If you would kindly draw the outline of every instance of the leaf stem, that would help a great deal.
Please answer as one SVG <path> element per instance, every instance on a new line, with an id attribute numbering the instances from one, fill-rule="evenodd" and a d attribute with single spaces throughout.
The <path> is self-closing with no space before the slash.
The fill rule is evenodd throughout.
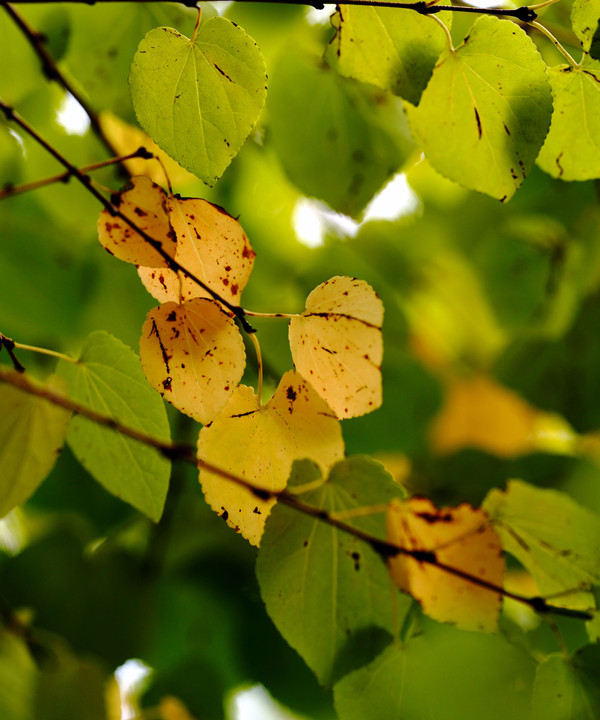
<path id="1" fill-rule="evenodd" d="M 66 168 L 67 172 L 81 183 L 102 205 L 113 217 L 118 217 L 154 248 L 157 252 L 168 264 L 171 269 L 184 272 L 188 277 L 202 288 L 214 299 L 230 311 L 239 321 L 245 332 L 252 335 L 255 331 L 246 318 L 244 310 L 239 306 L 233 304 L 222 297 L 194 274 L 185 268 L 163 248 L 161 241 L 152 237 L 127 216 L 112 202 L 106 198 L 93 186 L 91 177 L 77 168 L 43 138 L 10 106 L 3 102 L 0 97 L 0 109 L 4 114 L 7 120 L 14 122 L 37 142 L 62 165 Z"/>
<path id="2" fill-rule="evenodd" d="M 255 332 L 249 336 L 254 345 L 255 350 L 257 359 L 257 366 L 258 380 L 257 395 L 259 406 L 262 407 L 263 374 L 263 363 L 261 350 L 260 345 Z"/>
<path id="3" fill-rule="evenodd" d="M 445 23 L 439 18 L 435 15 L 430 15 L 431 19 L 435 21 L 443 30 L 446 36 L 448 46 L 451 53 L 455 53 L 455 48 L 454 48 L 451 35 L 449 30 Z"/>
<path id="4" fill-rule="evenodd" d="M 574 68 L 580 67 L 580 63 L 577 63 L 574 59 L 558 40 L 544 25 L 536 21 L 532 21 L 530 24 L 549 39 L 566 59 L 570 65 Z"/>
<path id="5" fill-rule="evenodd" d="M 92 130 L 112 156 L 119 156 L 118 152 L 102 128 L 97 114 L 85 99 L 60 71 L 53 57 L 46 48 L 44 36 L 30 27 L 24 17 L 6 0 L 0 0 L 1 5 L 21 31 L 41 61 L 42 71 L 48 80 L 57 82 L 62 88 L 75 98 L 88 116 Z M 129 174 L 127 169 L 122 165 L 124 173 Z"/>
<path id="6" fill-rule="evenodd" d="M 432 565 L 442 571 L 502 596 L 507 597 L 526 605 L 541 615 L 559 615 L 582 620 L 593 619 L 589 612 L 550 605 L 545 598 L 519 595 L 455 567 L 440 562 L 433 551 L 413 550 L 376 537 L 339 519 L 324 509 L 307 504 L 288 490 L 272 491 L 256 486 L 248 480 L 197 456 L 196 449 L 190 445 L 168 443 L 120 423 L 113 418 L 99 413 L 51 389 L 33 381 L 25 375 L 0 365 L 0 381 L 14 386 L 82 416 L 153 448 L 171 461 L 176 459 L 191 463 L 248 490 L 258 498 L 264 500 L 274 499 L 299 512 L 325 523 L 366 543 L 385 561 L 399 555 L 410 557 L 422 563 Z"/>
<path id="7" fill-rule="evenodd" d="M 1 200 L 59 182 L 68 182 L 73 174 L 68 171 L 57 175 L 17 186 L 9 185 L 0 190 L 0 200 Z M 147 151 L 141 147 L 133 153 L 115 157 L 80 168 L 80 172 L 89 172 L 123 162 L 137 157 L 147 159 L 155 157 Z"/>
<path id="8" fill-rule="evenodd" d="M 67 355 L 57 351 L 41 347 L 24 344 L 22 343 L 14 342 L 14 348 L 28 352 L 32 352 L 58 358 L 75 364 L 79 361 Z"/>
<path id="9" fill-rule="evenodd" d="M 256 312 L 244 309 L 244 314 L 249 317 L 266 318 L 277 318 L 290 319 L 302 316 L 301 314 L 295 313 L 268 313 Z"/>

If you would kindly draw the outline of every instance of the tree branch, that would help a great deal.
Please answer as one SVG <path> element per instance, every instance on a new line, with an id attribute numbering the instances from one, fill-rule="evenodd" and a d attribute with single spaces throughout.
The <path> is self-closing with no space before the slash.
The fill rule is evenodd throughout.
<path id="1" fill-rule="evenodd" d="M 551 605 L 543 597 L 529 597 L 518 594 L 454 567 L 446 565 L 438 560 L 434 551 L 412 550 L 372 535 L 335 517 L 325 510 L 309 505 L 287 490 L 273 491 L 259 487 L 248 480 L 199 457 L 194 446 L 182 444 L 171 444 L 124 425 L 111 417 L 103 415 L 68 398 L 54 390 L 34 382 L 25 375 L 0 366 L 0 383 L 7 383 L 119 433 L 153 448 L 168 459 L 185 461 L 214 474 L 249 491 L 257 498 L 263 500 L 275 499 L 296 511 L 321 521 L 368 544 L 384 561 L 402 554 L 422 563 L 431 565 L 451 575 L 528 606 L 539 614 L 559 615 L 582 620 L 592 620 L 591 614 L 585 611 Z"/>
<path id="2" fill-rule="evenodd" d="M 215 300 L 228 309 L 238 320 L 247 333 L 252 335 L 255 331 L 246 318 L 244 309 L 235 305 L 222 297 L 199 278 L 184 267 L 162 247 L 162 242 L 152 237 L 138 226 L 129 218 L 112 202 L 103 196 L 92 184 L 92 178 L 69 161 L 43 138 L 10 106 L 3 102 L 0 97 L 0 109 L 4 114 L 7 120 L 15 123 L 35 140 L 67 170 L 68 175 L 78 180 L 103 206 L 113 217 L 118 217 L 152 246 L 167 263 L 171 269 L 185 273 L 191 280 L 195 282 Z"/>
<path id="3" fill-rule="evenodd" d="M 412 10 L 424 15 L 432 15 L 443 11 L 484 14 L 505 17 L 513 17 L 524 22 L 530 22 L 538 18 L 535 9 L 526 6 L 513 9 L 499 8 L 482 8 L 465 5 L 442 5 L 430 4 L 422 0 L 418 2 L 395 2 L 391 0 L 344 0 L 336 5 L 351 6 L 382 7 Z M 274 4 L 285 4 L 304 5 L 323 10 L 324 4 L 315 0 L 235 0 L 239 2 L 264 2 Z M 122 2 L 126 0 L 62 0 L 62 2 L 92 5 L 97 3 L 116 2 Z M 190 0 L 172 0 L 188 7 L 195 7 L 197 3 Z M 39 3 L 40 0 L 13 0 L 13 4 Z M 133 0 L 139 2 L 159 2 L 163 0 Z M 48 2 L 52 0 L 41 0 Z"/>
<path id="4" fill-rule="evenodd" d="M 47 49 L 45 44 L 43 35 L 31 28 L 23 17 L 12 6 L 7 0 L 0 0 L 0 3 L 22 32 L 41 61 L 43 74 L 51 81 L 55 81 L 76 99 L 88 116 L 92 130 L 104 145 L 111 155 L 118 156 L 118 152 L 104 132 L 102 128 L 97 114 L 82 95 L 76 90 L 59 69 L 54 59 Z M 124 173 L 128 174 L 127 169 L 123 166 Z"/>

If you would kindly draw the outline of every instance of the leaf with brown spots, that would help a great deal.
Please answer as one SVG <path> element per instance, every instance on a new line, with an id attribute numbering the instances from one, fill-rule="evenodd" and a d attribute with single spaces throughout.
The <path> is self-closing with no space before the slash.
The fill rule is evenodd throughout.
<path id="1" fill-rule="evenodd" d="M 498 587 L 503 587 L 504 561 L 500 541 L 485 511 L 464 503 L 456 507 L 438 509 L 427 498 L 415 497 L 405 502 L 394 500 L 390 503 L 387 516 L 387 537 L 389 541 L 407 549 L 432 553 L 438 563 L 454 568 Z M 500 594 L 452 574 L 431 563 L 420 562 L 407 555 L 401 554 L 389 560 L 389 568 L 392 577 L 400 589 L 410 594 L 421 603 L 424 612 L 435 620 L 455 625 L 461 629 L 492 632 L 496 629 L 501 600 Z"/>
<path id="2" fill-rule="evenodd" d="M 176 259 L 179 264 L 226 300 L 237 306 L 240 302 L 240 295 L 248 280 L 253 266 L 255 253 L 239 222 L 218 206 L 201 199 L 170 197 L 168 201 L 168 206 L 170 221 L 177 237 Z M 143 282 L 149 292 L 161 302 L 186 300 L 197 297 L 210 297 L 206 291 L 182 272 L 166 271 L 140 267 L 138 271 Z"/>
<path id="3" fill-rule="evenodd" d="M 140 176 L 132 179 L 113 199 L 121 212 L 134 223 L 136 227 L 143 231 L 153 239 L 161 243 L 163 250 L 172 258 L 175 254 L 175 238 L 168 215 L 167 204 L 167 196 L 164 190 L 146 177 Z M 152 245 L 122 219 L 113 215 L 106 209 L 100 213 L 98 221 L 99 241 L 107 251 L 123 261 L 155 268 L 168 268 L 168 263 Z"/>
<path id="4" fill-rule="evenodd" d="M 381 378 L 383 304 L 373 289 L 364 281 L 337 276 L 316 287 L 307 298 L 305 311 L 291 320 L 289 330 L 290 345 L 296 369 L 306 378 L 334 411 L 339 419 L 362 415 L 378 408 L 382 401 Z"/>
<path id="5" fill-rule="evenodd" d="M 149 311 L 143 326 L 140 344 L 140 355 L 144 371 L 149 383 L 166 399 L 182 412 L 204 424 L 209 423 L 226 404 L 242 376 L 245 366 L 245 351 L 242 338 L 233 319 L 223 311 L 217 302 L 203 298 L 196 298 L 182 304 L 168 302 Z"/>
<path id="6" fill-rule="evenodd" d="M 284 490 L 294 460 L 310 458 L 325 470 L 344 457 L 344 446 L 340 425 L 330 409 L 314 391 L 308 382 L 294 371 L 289 371 L 282 378 L 276 391 L 267 404 L 261 406 L 253 390 L 246 386 L 239 386 L 225 408 L 211 424 L 200 431 L 198 443 L 198 457 L 245 478 L 260 487 L 274 491 Z M 249 491 L 201 468 L 199 475 L 206 501 L 234 528 L 254 545 L 259 545 L 266 520 L 275 501 L 259 499 Z"/>

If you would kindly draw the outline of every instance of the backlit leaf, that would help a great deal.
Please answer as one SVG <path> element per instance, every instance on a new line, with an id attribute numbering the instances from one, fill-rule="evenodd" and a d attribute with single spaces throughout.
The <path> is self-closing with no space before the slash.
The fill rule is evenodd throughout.
<path id="1" fill-rule="evenodd" d="M 177 238 L 176 260 L 183 267 L 226 300 L 237 306 L 240 302 L 240 295 L 248 280 L 252 270 L 255 254 L 239 222 L 218 206 L 201 199 L 171 197 L 167 200 L 170 221 Z M 211 297 L 202 287 L 181 272 L 150 268 L 139 268 L 138 272 L 149 292 L 161 302 L 178 302 L 197 297 Z"/>
<path id="2" fill-rule="evenodd" d="M 146 382 L 136 354 L 117 339 L 106 332 L 97 331 L 87 337 L 77 363 L 61 360 L 57 367 L 57 374 L 66 381 L 70 398 L 129 427 L 167 442 L 170 432 L 164 405 Z M 161 517 L 170 475 L 170 463 L 153 448 L 122 435 L 111 428 L 104 427 L 77 414 L 71 421 L 67 438 L 69 445 L 80 462 L 104 488 L 156 521 Z"/>
<path id="3" fill-rule="evenodd" d="M 344 455 L 344 446 L 339 423 L 329 408 L 302 376 L 290 370 L 282 378 L 276 391 L 268 403 L 262 406 L 251 387 L 239 386 L 225 408 L 210 425 L 199 432 L 198 457 L 249 480 L 257 486 L 276 491 L 285 489 L 294 459 L 308 458 L 315 460 L 324 471 Z M 255 545 L 259 544 L 267 516 L 274 504 L 273 500 L 260 500 L 249 491 L 200 468 L 200 480 L 206 500 L 229 524 Z"/>
<path id="4" fill-rule="evenodd" d="M 0 716 L 5 720 L 30 720 L 33 716 L 33 702 L 38 673 L 34 660 L 29 649 L 18 635 L 2 625 L 0 629 Z"/>
<path id="5" fill-rule="evenodd" d="M 600 18 L 600 0 L 574 0 L 571 11 L 571 19 L 573 32 L 580 40 L 585 51 L 589 52 L 594 35 L 598 27 L 598 23 Z"/>
<path id="6" fill-rule="evenodd" d="M 288 643 L 296 649 L 315 673 L 320 683 L 328 685 L 347 670 L 369 661 L 400 625 L 411 603 L 408 599 L 394 594 L 382 559 L 369 546 L 315 518 L 306 516 L 280 503 L 274 509 L 267 523 L 257 562 L 257 576 L 268 613 Z M 393 497 L 402 497 L 402 490 L 378 463 L 363 457 L 353 457 L 336 464 L 320 487 L 301 494 L 300 499 L 305 503 L 333 513 L 351 512 L 373 503 L 386 505 Z M 347 522 L 375 536 L 383 537 L 385 524 L 382 512 L 348 519 Z M 305 463 L 297 463 L 290 479 L 290 490 L 301 491 L 303 485 L 315 480 L 315 467 Z"/>
<path id="7" fill-rule="evenodd" d="M 291 320 L 289 328 L 290 347 L 296 368 L 313 386 L 340 418 L 354 417 L 377 409 L 381 403 L 381 365 L 383 349 L 381 330 L 383 319 L 383 304 L 373 289 L 366 282 L 346 277 L 334 277 L 320 285 L 311 292 L 306 301 L 305 311 Z"/>
<path id="8" fill-rule="evenodd" d="M 390 505 L 387 517 L 387 536 L 389 541 L 407 549 L 434 552 L 437 562 L 462 571 L 498 587 L 503 587 L 504 561 L 498 535 L 490 525 L 486 512 L 464 503 L 454 508 L 437 508 L 426 498 L 415 497 L 405 502 L 393 501 Z M 409 556 L 400 554 L 388 561 L 392 577 L 401 590 L 409 593 L 420 602 L 425 613 L 438 621 L 449 623 L 466 630 L 477 630 L 491 632 L 496 629 L 501 600 L 500 594 L 454 575 L 430 563 L 420 562 Z"/>
<path id="9" fill-rule="evenodd" d="M 443 29 L 429 18 L 412 11 L 393 8 L 339 6 L 331 21 L 337 32 L 327 48 L 325 58 L 330 65 L 343 75 L 389 90 L 417 105 L 431 75 L 437 59 L 446 45 L 446 39 Z M 440 18 L 448 27 L 452 20 L 451 13 L 441 13 Z"/>
<path id="10" fill-rule="evenodd" d="M 2 382 L 0 391 L 0 517 L 4 517 L 11 509 L 28 499 L 50 472 L 65 442 L 70 416 L 69 412 L 41 398 Z M 54 377 L 49 384 L 50 390 L 64 390 L 64 384 Z"/>
<path id="11" fill-rule="evenodd" d="M 600 61 L 587 59 L 579 66 L 562 65 L 549 70 L 554 98 L 555 109 L 549 133 L 538 158 L 538 164 L 546 172 L 555 177 L 565 180 L 587 180 L 600 176 Z"/>
<path id="12" fill-rule="evenodd" d="M 455 50 L 444 51 L 417 108 L 408 106 L 407 111 L 412 130 L 430 163 L 438 172 L 468 188 L 482 192 L 504 201 L 509 199 L 520 186 L 533 165 L 547 133 L 552 113 L 552 96 L 545 65 L 530 38 L 514 23 L 485 15 L 477 20 L 462 45 Z"/>
<path id="13" fill-rule="evenodd" d="M 182 412 L 205 424 L 210 422 L 225 405 L 242 376 L 245 365 L 245 351 L 242 338 L 233 319 L 222 310 L 218 303 L 204 298 L 196 298 L 182 304 L 168 302 L 151 310 L 145 320 L 140 341 L 140 353 L 143 369 L 149 383 L 166 399 Z"/>
<path id="14" fill-rule="evenodd" d="M 595 606 L 590 593 L 581 591 L 600 581 L 600 518 L 588 509 L 580 506 L 567 495 L 558 491 L 538 488 L 518 480 L 510 480 L 505 491 L 494 489 L 489 493 L 483 505 L 500 537 L 504 549 L 518 559 L 536 580 L 541 596 L 552 596 L 552 603 L 566 607 L 588 609 Z"/>
<path id="15" fill-rule="evenodd" d="M 129 80 L 132 99 L 138 120 L 143 128 L 166 153 L 209 185 L 215 183 L 238 152 L 255 124 L 264 103 L 266 92 L 266 77 L 264 61 L 256 43 L 241 29 L 222 16 L 203 21 L 194 42 L 172 28 L 162 27 L 150 31 L 140 43 L 132 65 Z"/>
<path id="16" fill-rule="evenodd" d="M 289 47 L 277 61 L 270 78 L 268 109 L 270 139 L 287 175 L 304 194 L 325 200 L 334 210 L 357 217 L 379 189 L 408 159 L 413 146 L 401 101 L 384 91 L 344 78 L 323 64 L 321 58 L 305 56 Z"/>
<path id="17" fill-rule="evenodd" d="M 600 645 L 586 645 L 577 651 L 572 658 L 566 659 L 563 655 L 557 654 L 550 655 L 538 666 L 533 691 L 532 702 L 533 720 L 596 720 L 600 715 L 600 692 L 598 682 L 600 674 Z"/>
<path id="18" fill-rule="evenodd" d="M 141 176 L 132 179 L 121 192 L 115 195 L 113 201 L 127 218 L 153 239 L 161 243 L 162 249 L 172 258 L 175 253 L 175 239 L 169 220 L 167 205 L 167 193 L 147 177 Z M 168 267 L 167 261 L 137 232 L 123 220 L 105 209 L 100 214 L 98 221 L 98 233 L 100 242 L 106 250 L 120 259 L 134 264 L 155 267 Z"/>

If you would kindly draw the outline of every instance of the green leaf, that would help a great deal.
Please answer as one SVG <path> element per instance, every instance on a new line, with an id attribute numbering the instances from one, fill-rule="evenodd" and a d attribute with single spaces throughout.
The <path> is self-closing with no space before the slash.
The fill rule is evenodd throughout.
<path id="1" fill-rule="evenodd" d="M 600 17 L 600 0 L 574 0 L 571 11 L 571 21 L 573 31 L 581 42 L 584 51 L 589 52 L 593 38 L 597 30 Z"/>
<path id="2" fill-rule="evenodd" d="M 70 396 L 76 401 L 127 426 L 164 441 L 169 439 L 169 427 L 163 402 L 147 383 L 137 357 L 133 351 L 108 333 L 99 331 L 88 336 L 78 361 L 74 363 L 61 360 L 56 371 L 67 383 Z M 67 439 L 73 452 L 82 464 L 105 489 L 129 503 L 155 521 L 160 518 L 167 491 L 171 464 L 153 448 L 77 415 L 71 423 Z"/>
<path id="3" fill-rule="evenodd" d="M 532 700 L 533 720 L 596 720 L 600 715 L 600 692 L 598 681 L 600 674 L 600 645 L 587 645 L 579 650 L 570 661 L 560 654 L 549 655 L 538 667 L 533 690 Z"/>
<path id="4" fill-rule="evenodd" d="M 442 28 L 429 18 L 413 11 L 392 8 L 341 6 L 331 19 L 336 32 L 325 53 L 325 60 L 342 75 L 389 90 L 416 105 L 431 76 L 437 59 L 446 45 L 446 37 Z M 452 20 L 452 13 L 439 13 L 440 18 L 449 28 Z"/>
<path id="5" fill-rule="evenodd" d="M 532 664 L 519 649 L 510 645 L 502 636 L 459 632 L 453 629 L 425 624 L 422 634 L 409 638 L 405 644 L 394 643 L 370 664 L 344 677 L 334 688 L 335 704 L 339 720 L 481 720 L 528 720 L 529 691 Z"/>
<path id="6" fill-rule="evenodd" d="M 0 387 L 0 476 L 0 517 L 4 516 L 13 508 L 28 499 L 50 472 L 65 441 L 70 417 L 69 412 L 38 397 L 21 390 L 16 387 L 3 383 Z M 55 378 L 48 383 L 51 390 L 62 389 L 64 384 Z"/>
<path id="7" fill-rule="evenodd" d="M 508 200 L 520 186 L 532 167 L 549 127 L 552 111 L 552 96 L 546 73 L 546 67 L 530 38 L 514 23 L 489 16 L 478 18 L 460 48 L 443 52 L 417 108 L 407 107 L 411 127 L 431 165 L 443 175 L 468 188 L 482 192 L 504 201 Z"/>
<path id="8" fill-rule="evenodd" d="M 581 66 L 575 67 L 564 65 L 550 69 L 550 78 L 554 96 L 555 108 L 549 133 L 538 158 L 538 164 L 544 171 L 557 178 L 564 180 L 585 180 L 600 177 L 600 61 L 586 59 Z"/>
<path id="9" fill-rule="evenodd" d="M 580 590 L 589 590 L 591 585 L 600 581 L 600 517 L 586 508 L 580 506 L 567 495 L 555 490 L 540 489 L 518 480 L 512 480 L 507 485 L 506 491 L 495 489 L 488 494 L 483 505 L 499 535 L 504 549 L 516 557 L 536 579 L 540 596 L 559 595 L 551 599 L 554 604 L 587 609 L 595 605 L 588 593 Z"/>
<path id="10" fill-rule="evenodd" d="M 315 58 L 288 50 L 276 64 L 271 78 L 268 108 L 272 142 L 286 173 L 304 194 L 322 199 L 337 211 L 354 216 L 358 215 L 381 187 L 405 162 L 412 148 L 412 144 L 400 101 L 390 95 L 353 81 L 342 78 Z"/>
<path id="11" fill-rule="evenodd" d="M 268 613 L 287 642 L 296 649 L 316 675 L 320 683 L 327 685 L 349 669 L 344 663 L 352 662 L 356 666 L 369 661 L 396 628 L 395 621 L 400 623 L 410 604 L 407 597 L 393 594 L 385 563 L 371 548 L 356 538 L 282 504 L 277 504 L 267 522 L 257 561 L 257 576 Z M 356 457 L 341 462 L 334 466 L 327 481 L 314 490 L 301 494 L 301 501 L 329 512 L 342 512 L 373 504 L 386 504 L 394 497 L 402 497 L 402 491 L 379 464 L 367 458 Z M 318 474 L 316 467 L 307 460 L 295 464 L 288 487 L 297 492 L 302 484 L 314 481 Z M 366 531 L 383 538 L 385 534 L 385 522 L 382 512 L 347 521 Z"/>
<path id="12" fill-rule="evenodd" d="M 1 626 L 0 631 L 0 717 L 4 720 L 32 720 L 32 707 L 37 671 L 30 653 L 21 639 Z"/>
<path id="13" fill-rule="evenodd" d="M 263 58 L 254 41 L 239 27 L 222 17 L 208 19 L 202 24 L 195 39 L 191 40 L 171 28 L 162 27 L 150 31 L 140 43 L 132 65 L 129 80 L 133 104 L 140 125 L 171 157 L 211 186 L 218 180 L 239 150 L 257 121 L 266 97 L 266 72 Z"/>

